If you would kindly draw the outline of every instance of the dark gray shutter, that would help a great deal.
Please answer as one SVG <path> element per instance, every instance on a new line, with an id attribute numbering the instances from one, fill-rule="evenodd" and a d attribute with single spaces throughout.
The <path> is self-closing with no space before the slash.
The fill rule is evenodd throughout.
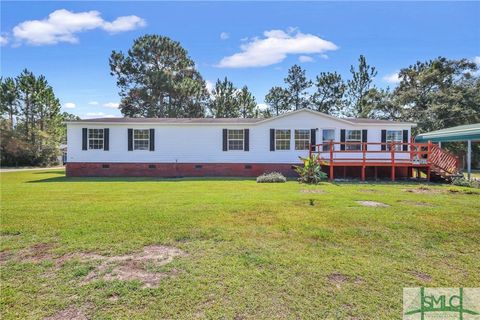
<path id="1" fill-rule="evenodd" d="M 363 131 L 362 129 L 362 142 L 366 142 L 364 143 L 368 142 L 367 139 L 368 132 L 365 128 Z M 365 143 L 365 150 L 367 150 L 367 146 Z"/>
<path id="2" fill-rule="evenodd" d="M 109 128 L 104 128 L 104 151 L 109 151 Z"/>
<path id="3" fill-rule="evenodd" d="M 133 151 L 133 129 L 130 129 L 129 127 L 128 132 L 128 151 Z"/>
<path id="4" fill-rule="evenodd" d="M 249 129 L 244 129 L 244 151 L 249 151 Z"/>
<path id="5" fill-rule="evenodd" d="M 403 130 L 403 143 L 408 143 L 408 130 Z M 404 144 L 402 147 L 403 152 L 404 151 L 408 151 L 408 144 Z"/>
<path id="6" fill-rule="evenodd" d="M 150 138 L 149 145 L 149 150 L 151 151 L 155 151 L 155 129 L 150 129 L 149 132 L 149 140 Z"/>
<path id="7" fill-rule="evenodd" d="M 228 131 L 227 129 L 223 129 L 223 151 L 227 151 L 228 149 Z"/>
<path id="8" fill-rule="evenodd" d="M 311 129 L 310 136 L 310 143 L 312 146 L 312 151 L 315 151 L 315 146 L 313 145 L 316 145 L 316 129 Z"/>
<path id="9" fill-rule="evenodd" d="M 386 130 L 381 130 L 381 141 L 382 143 L 386 143 Z M 381 145 L 381 150 L 384 151 L 386 150 L 386 145 L 384 144 Z"/>
<path id="10" fill-rule="evenodd" d="M 341 129 L 340 132 L 340 142 L 343 143 L 345 142 L 346 136 L 346 131 L 345 129 Z M 345 150 L 345 144 L 341 144 L 340 146 L 340 150 Z"/>
<path id="11" fill-rule="evenodd" d="M 88 144 L 87 140 L 87 136 L 88 132 L 87 128 L 82 128 L 82 150 L 86 150 L 88 149 L 87 142 Z"/>
<path id="12" fill-rule="evenodd" d="M 275 129 L 270 129 L 270 151 L 275 151 Z"/>

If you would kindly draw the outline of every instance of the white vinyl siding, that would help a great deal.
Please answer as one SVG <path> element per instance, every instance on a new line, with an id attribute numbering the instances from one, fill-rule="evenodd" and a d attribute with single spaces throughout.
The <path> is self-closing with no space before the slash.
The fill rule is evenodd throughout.
<path id="1" fill-rule="evenodd" d="M 334 142 L 340 142 L 341 129 L 351 130 L 356 129 L 363 129 L 368 130 L 368 142 L 381 142 L 381 130 L 410 130 L 410 125 L 400 124 L 391 124 L 372 125 L 364 124 L 354 125 L 312 113 L 306 110 L 291 115 L 257 124 L 233 124 L 229 123 L 209 124 L 186 124 L 126 123 L 67 123 L 68 147 L 67 162 L 108 163 L 187 163 L 192 165 L 206 163 L 238 163 L 253 164 L 258 163 L 281 164 L 300 164 L 299 157 L 308 156 L 308 150 L 297 150 L 291 146 L 294 142 L 293 135 L 295 129 L 307 128 L 334 129 Z M 109 141 L 109 151 L 89 152 L 82 151 L 82 128 L 96 128 L 101 129 L 110 128 Z M 222 147 L 223 137 L 221 133 L 224 128 L 240 130 L 249 129 L 249 152 L 224 152 Z M 128 152 L 128 136 L 127 132 L 129 128 L 138 129 L 154 129 L 155 151 L 143 151 Z M 291 147 L 287 150 L 275 152 L 270 152 L 270 132 L 272 128 L 290 130 L 291 135 L 286 135 Z M 335 153 L 334 157 L 345 158 L 361 158 L 361 152 Z M 372 156 L 390 158 L 390 153 L 379 153 Z M 377 145 L 369 145 L 368 150 L 380 150 L 381 146 Z M 409 159 L 409 154 L 403 153 L 398 155 Z M 321 157 L 330 157 L 327 153 Z M 133 148 L 133 131 L 132 133 L 132 150 Z M 321 141 L 320 133 L 317 138 Z M 335 148 L 340 149 L 338 143 Z"/>

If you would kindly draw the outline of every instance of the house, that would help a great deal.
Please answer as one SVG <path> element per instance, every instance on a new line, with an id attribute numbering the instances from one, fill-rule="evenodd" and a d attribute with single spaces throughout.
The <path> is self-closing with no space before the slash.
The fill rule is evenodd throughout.
<path id="1" fill-rule="evenodd" d="M 367 119 L 339 118 L 307 109 L 302 109 L 266 119 L 220 118 L 103 118 L 71 121 L 67 122 L 68 151 L 66 168 L 68 176 L 148 176 L 171 177 L 204 176 L 257 176 L 265 172 L 278 171 L 288 175 L 295 174 L 292 166 L 300 164 L 299 157 L 305 157 L 312 153 L 318 154 L 331 180 L 335 177 L 372 178 L 382 177 L 397 178 L 411 177 L 414 170 L 427 174 L 448 175 L 458 164 L 456 158 L 432 143 L 414 144 L 411 139 L 411 130 L 415 123 Z"/>
<path id="2" fill-rule="evenodd" d="M 410 176 L 413 168 L 427 164 L 418 161 L 419 153 L 413 154 L 415 148 L 410 144 L 412 123 L 381 120 L 340 118 L 307 109 L 302 109 L 266 119 L 220 118 L 103 118 L 71 121 L 67 122 L 68 151 L 66 169 L 68 176 L 148 176 L 171 177 L 202 176 L 257 176 L 265 172 L 278 171 L 288 175 L 294 174 L 292 166 L 300 163 L 299 157 L 306 157 L 311 151 L 319 154 L 330 177 L 353 177 L 364 178 L 385 176 L 394 178 Z"/>

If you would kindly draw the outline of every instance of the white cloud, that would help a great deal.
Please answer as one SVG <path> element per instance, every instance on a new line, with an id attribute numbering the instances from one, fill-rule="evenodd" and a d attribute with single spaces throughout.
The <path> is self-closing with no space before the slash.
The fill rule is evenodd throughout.
<path id="1" fill-rule="evenodd" d="M 0 45 L 3 46 L 7 44 L 8 42 L 8 37 L 5 35 L 0 35 Z"/>
<path id="2" fill-rule="evenodd" d="M 253 38 L 248 42 L 240 46 L 241 51 L 230 56 L 225 57 L 218 63 L 217 67 L 226 68 L 235 68 L 260 67 L 272 65 L 283 61 L 288 55 L 297 54 L 320 54 L 329 51 L 339 49 L 336 45 L 317 36 L 312 34 L 305 34 L 295 29 L 291 28 L 286 32 L 282 30 L 271 30 L 263 32 L 264 38 Z"/>
<path id="3" fill-rule="evenodd" d="M 225 32 L 221 32 L 220 34 L 220 38 L 221 40 L 225 40 L 229 39 L 230 35 L 229 37 L 229 33 Z"/>
<path id="4" fill-rule="evenodd" d="M 320 54 L 319 57 L 323 59 L 329 59 L 329 56 L 326 54 Z"/>
<path id="5" fill-rule="evenodd" d="M 309 62 L 313 62 L 315 61 L 312 57 L 304 55 L 300 55 L 299 57 L 299 61 L 303 63 Z"/>
<path id="6" fill-rule="evenodd" d="M 129 31 L 140 27 L 144 27 L 146 24 L 145 20 L 137 16 L 133 15 L 129 16 L 126 16 L 120 17 L 116 19 L 112 22 L 104 22 L 102 28 L 107 31 L 112 33 L 116 33 L 120 32 Z"/>
<path id="7" fill-rule="evenodd" d="M 112 33 L 131 30 L 138 27 L 145 25 L 145 21 L 139 17 L 131 16 L 119 17 L 112 22 L 105 21 L 100 15 L 100 12 L 96 11 L 79 12 L 77 13 L 69 11 L 65 9 L 60 9 L 49 14 L 48 18 L 41 20 L 30 20 L 22 22 L 13 28 L 13 34 L 18 43 L 24 42 L 33 45 L 47 45 L 56 44 L 61 42 L 74 43 L 78 43 L 77 33 L 100 28 Z"/>
<path id="8" fill-rule="evenodd" d="M 72 109 L 76 108 L 76 104 L 72 102 L 68 102 L 64 104 L 63 107 L 67 109 Z"/>
<path id="9" fill-rule="evenodd" d="M 111 102 L 106 102 L 108 103 L 104 103 L 103 106 L 103 107 L 115 109 L 118 109 L 119 105 L 119 103 Z"/>
<path id="10" fill-rule="evenodd" d="M 91 101 L 87 103 L 90 105 L 99 105 L 99 102 L 97 101 Z"/>
<path id="11" fill-rule="evenodd" d="M 476 63 L 479 67 L 480 65 L 480 56 L 477 56 L 472 59 L 474 63 Z"/>
<path id="12" fill-rule="evenodd" d="M 108 118 L 117 117 L 114 115 L 110 114 L 106 114 L 102 112 L 89 112 L 91 113 L 86 113 L 84 118 L 90 118 L 101 117 Z"/>
<path id="13" fill-rule="evenodd" d="M 399 75 L 399 73 L 397 72 L 387 75 L 385 75 L 382 79 L 386 82 L 392 84 L 396 84 L 400 82 Z"/>

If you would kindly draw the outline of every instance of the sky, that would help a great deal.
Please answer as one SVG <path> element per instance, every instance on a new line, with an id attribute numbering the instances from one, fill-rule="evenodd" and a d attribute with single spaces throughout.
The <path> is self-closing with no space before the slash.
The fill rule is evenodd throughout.
<path id="1" fill-rule="evenodd" d="M 167 36 L 179 42 L 186 49 L 210 88 L 220 78 L 228 77 L 237 87 L 248 86 L 262 106 L 265 95 L 272 86 L 281 86 L 289 68 L 295 63 L 307 70 L 307 76 L 313 80 L 320 72 L 337 71 L 347 80 L 351 64 L 356 65 L 359 55 L 365 55 L 368 63 L 376 67 L 378 73 L 374 83 L 380 87 L 394 87 L 397 81 L 396 74 L 399 70 L 412 64 L 442 56 L 453 59 L 467 58 L 480 63 L 480 2 L 197 2 L 128 2 L 124 1 L 92 2 L 53 1 L 17 2 L 1 1 L 0 52 L 1 75 L 14 77 L 26 68 L 37 75 L 44 74 L 62 103 L 62 110 L 78 115 L 83 118 L 121 116 L 117 107 L 120 100 L 115 80 L 110 74 L 108 60 L 112 50 L 126 52 L 136 38 L 145 34 L 157 34 Z"/>

